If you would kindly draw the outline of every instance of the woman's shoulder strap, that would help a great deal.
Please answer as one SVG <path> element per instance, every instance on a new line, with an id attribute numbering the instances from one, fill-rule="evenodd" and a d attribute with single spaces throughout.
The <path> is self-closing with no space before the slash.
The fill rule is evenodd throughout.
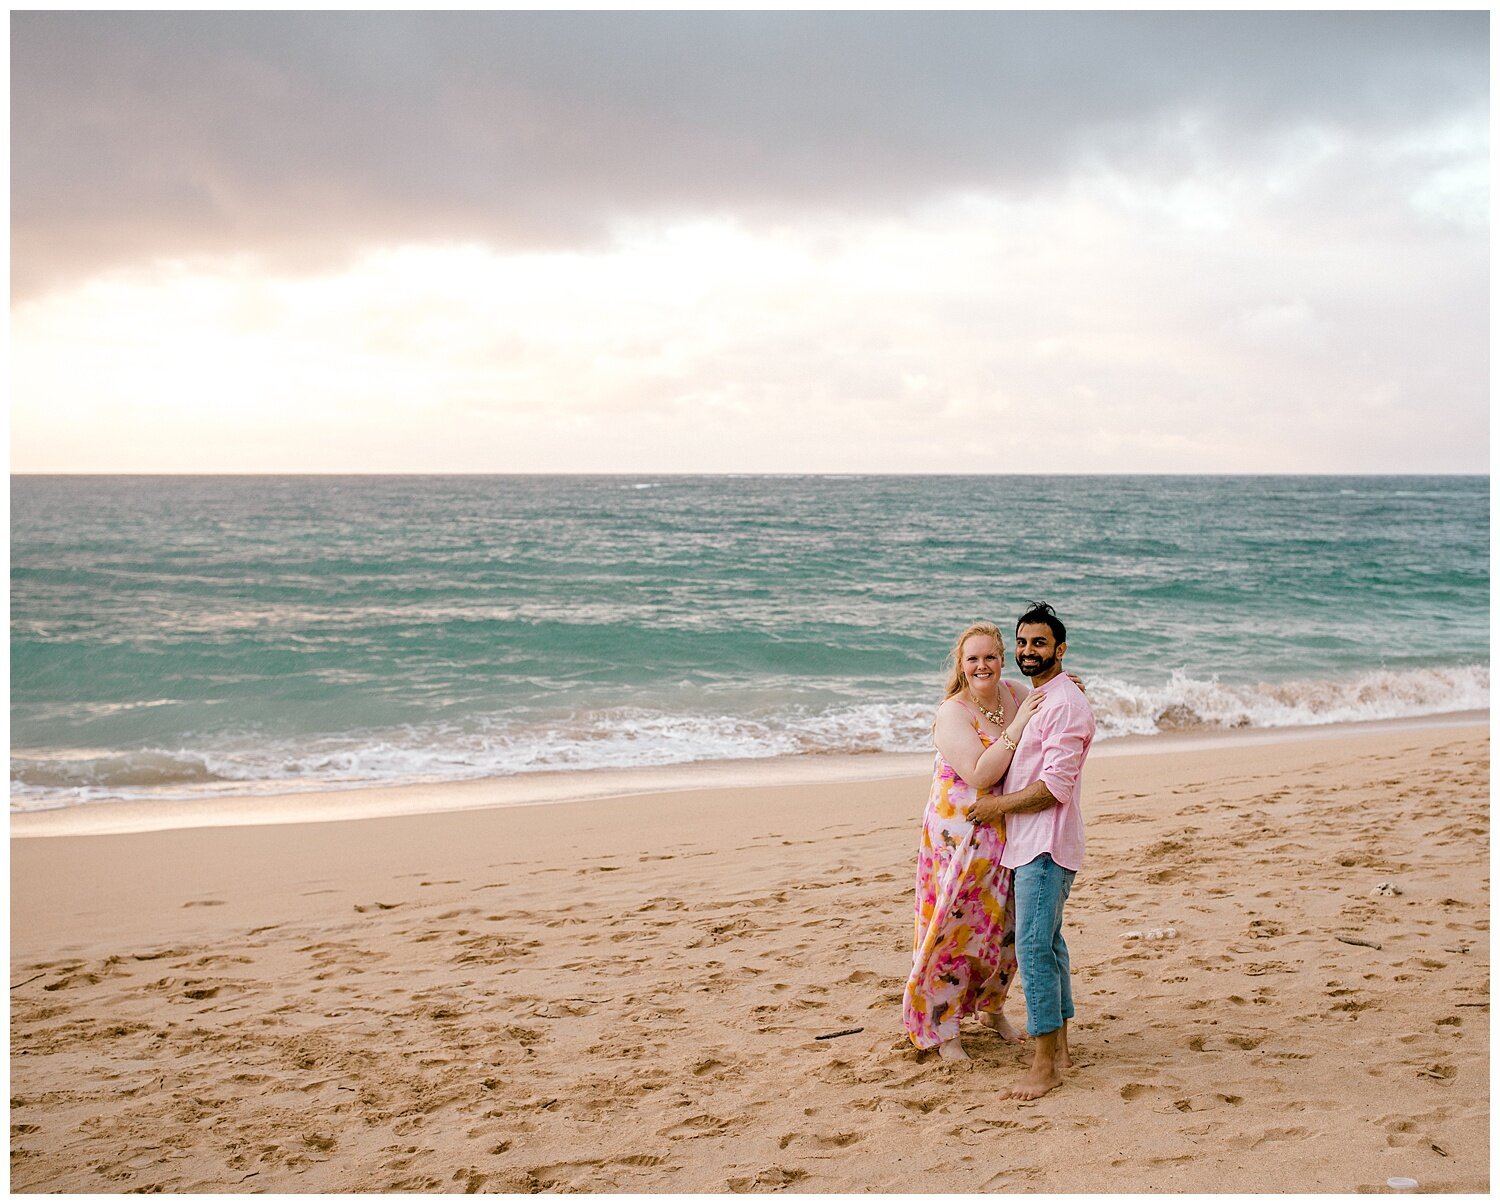
<path id="1" fill-rule="evenodd" d="M 976 731 L 980 730 L 980 718 L 966 702 L 957 693 L 945 699 L 942 705 L 946 706 L 951 703 L 965 714 Z"/>

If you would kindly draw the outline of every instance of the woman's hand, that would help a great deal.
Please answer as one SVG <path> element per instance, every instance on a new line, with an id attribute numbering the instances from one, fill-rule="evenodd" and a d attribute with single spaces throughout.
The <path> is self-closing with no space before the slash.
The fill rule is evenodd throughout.
<path id="1" fill-rule="evenodd" d="M 1081 692 L 1086 692 L 1086 687 L 1083 680 L 1076 674 L 1070 672 L 1065 675 L 1071 679 Z"/>
<path id="2" fill-rule="evenodd" d="M 1044 695 L 1038 690 L 1032 690 L 1019 704 L 1016 714 L 1009 727 L 1005 730 L 1005 734 L 1012 743 L 1018 742 L 1029 720 L 1043 703 Z"/>

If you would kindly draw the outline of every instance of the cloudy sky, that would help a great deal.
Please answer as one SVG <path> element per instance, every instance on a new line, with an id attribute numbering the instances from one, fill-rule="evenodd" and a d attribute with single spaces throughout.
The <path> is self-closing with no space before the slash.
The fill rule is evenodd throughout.
<path id="1" fill-rule="evenodd" d="M 12 465 L 15 471 L 203 472 L 1488 472 L 1488 13 L 1329 13 L 17 13 L 12 15 Z"/>

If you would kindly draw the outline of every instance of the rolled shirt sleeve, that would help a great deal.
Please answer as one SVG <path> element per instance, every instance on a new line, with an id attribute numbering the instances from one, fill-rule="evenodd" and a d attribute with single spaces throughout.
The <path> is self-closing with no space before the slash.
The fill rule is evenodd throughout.
<path id="1" fill-rule="evenodd" d="M 1092 714 L 1086 705 L 1080 706 L 1068 699 L 1063 715 L 1054 722 L 1043 745 L 1043 758 L 1038 780 L 1042 781 L 1055 799 L 1065 801 L 1077 797 L 1085 755 L 1092 739 L 1095 725 Z"/>

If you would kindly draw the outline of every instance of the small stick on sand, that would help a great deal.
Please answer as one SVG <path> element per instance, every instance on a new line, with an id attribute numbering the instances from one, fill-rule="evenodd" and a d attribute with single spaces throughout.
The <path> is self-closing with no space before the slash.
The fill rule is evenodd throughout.
<path id="1" fill-rule="evenodd" d="M 1378 950 L 1382 949 L 1381 943 L 1361 938 L 1345 936 L 1336 934 L 1335 939 L 1341 942 L 1352 945 L 1372 948 Z"/>
<path id="2" fill-rule="evenodd" d="M 34 975 L 30 978 L 19 983 L 11 985 L 10 989 L 13 990 L 37 979 L 45 976 L 46 972 L 44 972 Z"/>
<path id="3" fill-rule="evenodd" d="M 832 1039 L 849 1035 L 854 1035 L 864 1031 L 863 1027 L 843 1030 L 826 1034 L 818 1035 L 813 1039 L 819 1041 Z"/>

